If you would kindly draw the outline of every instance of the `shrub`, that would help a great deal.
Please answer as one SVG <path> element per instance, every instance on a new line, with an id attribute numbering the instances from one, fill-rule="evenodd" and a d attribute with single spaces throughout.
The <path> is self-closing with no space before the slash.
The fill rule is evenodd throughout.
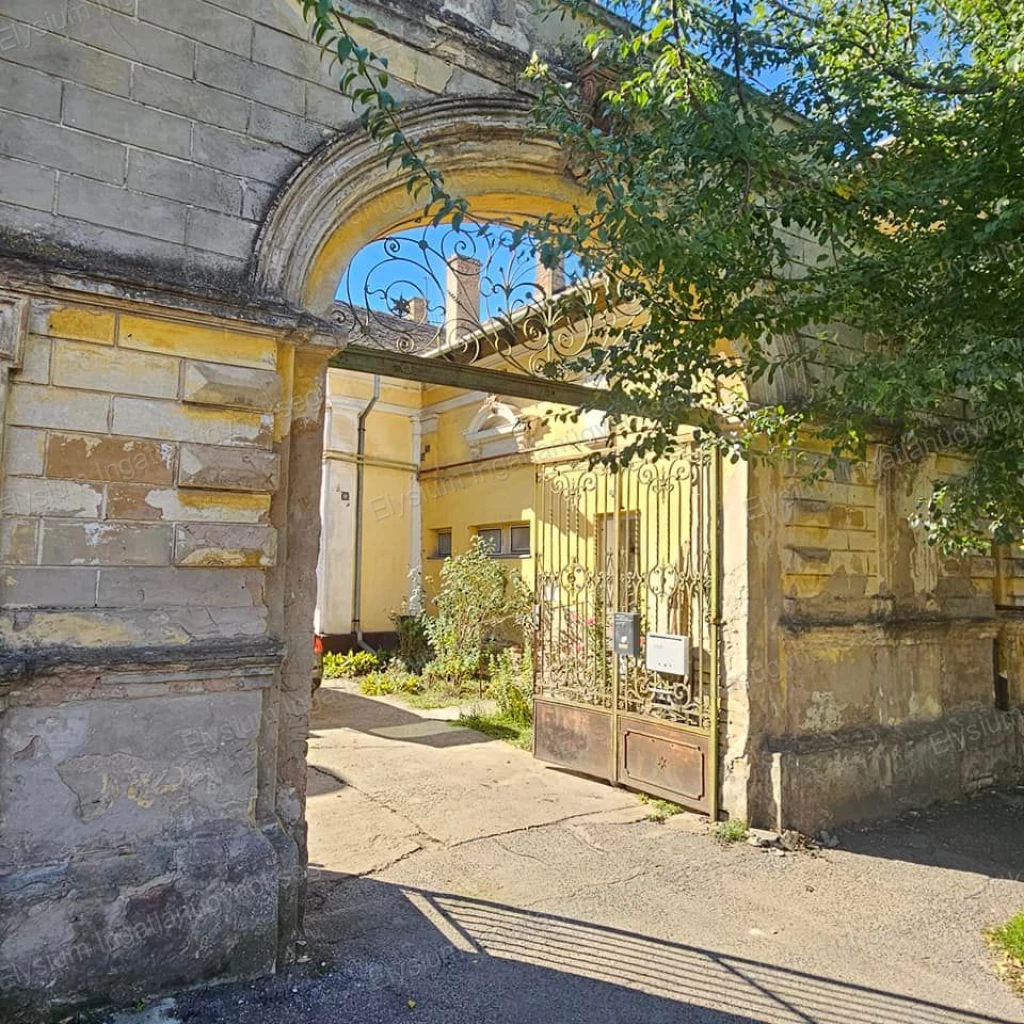
<path id="1" fill-rule="evenodd" d="M 360 684 L 360 692 L 368 696 L 380 696 L 392 694 L 418 694 L 422 688 L 422 680 L 416 675 L 411 673 L 400 658 L 393 658 L 385 669 L 370 674 L 364 677 Z"/>
<path id="2" fill-rule="evenodd" d="M 532 661 L 528 647 L 525 654 L 509 649 L 503 650 L 490 659 L 490 680 L 488 694 L 497 701 L 499 717 L 518 726 L 530 726 L 533 721 L 533 694 Z"/>
<path id="3" fill-rule="evenodd" d="M 325 678 L 352 678 L 364 676 L 375 671 L 380 667 L 378 659 L 374 654 L 366 651 L 357 651 L 344 654 L 336 654 L 328 653 L 324 655 L 323 674 Z"/>
<path id="4" fill-rule="evenodd" d="M 467 689 L 471 681 L 480 677 L 481 658 L 479 654 L 473 653 L 466 655 L 455 653 L 449 653 L 428 663 L 423 670 L 423 680 L 426 687 L 435 689 L 444 696 L 458 696 Z"/>
<path id="5" fill-rule="evenodd" d="M 493 558 L 486 542 L 474 537 L 468 551 L 446 560 L 440 574 L 441 587 L 435 602 L 437 614 L 424 620 L 424 627 L 436 660 L 426 668 L 426 673 L 435 680 L 447 679 L 451 686 L 462 686 L 481 675 L 486 666 L 485 653 L 486 646 L 503 638 L 522 638 L 530 620 L 532 596 L 521 577 Z"/>
<path id="6" fill-rule="evenodd" d="M 391 617 L 398 634 L 399 646 L 399 655 L 412 672 L 422 672 L 425 666 L 431 659 L 431 649 L 423 614 L 394 613 Z"/>

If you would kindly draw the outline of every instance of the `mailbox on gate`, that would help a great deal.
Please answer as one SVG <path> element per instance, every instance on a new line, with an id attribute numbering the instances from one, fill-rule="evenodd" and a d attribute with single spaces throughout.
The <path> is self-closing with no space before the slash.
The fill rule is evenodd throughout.
<path id="1" fill-rule="evenodd" d="M 640 657 L 640 617 L 638 613 L 625 613 L 619 612 L 614 614 L 613 629 L 613 645 L 616 655 L 634 658 Z"/>
<path id="2" fill-rule="evenodd" d="M 661 673 L 688 677 L 690 673 L 690 637 L 682 635 L 652 634 L 647 635 L 646 648 L 646 667 L 650 670 Z"/>

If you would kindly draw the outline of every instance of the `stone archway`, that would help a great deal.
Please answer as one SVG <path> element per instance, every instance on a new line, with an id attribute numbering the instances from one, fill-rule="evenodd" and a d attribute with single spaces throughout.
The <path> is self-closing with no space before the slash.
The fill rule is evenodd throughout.
<path id="1" fill-rule="evenodd" d="M 0 99 L 0 116 L 26 126 L 17 161 L 7 160 L 0 223 L 0 491 L 0 877 L 0 1005 L 28 1015 L 100 998 L 126 999 L 211 978 L 271 972 L 297 938 L 303 877 L 305 757 L 316 561 L 324 373 L 339 331 L 324 319 L 345 264 L 366 241 L 415 220 L 419 211 L 358 126 L 290 0 L 268 1 L 257 14 L 221 11 L 213 26 L 203 0 L 177 0 L 169 29 L 142 15 L 95 8 L 62 28 L 12 12 L 17 40 L 46 37 L 29 78 L 10 47 L 0 56 L 17 85 Z M 577 196 L 556 145 L 527 135 L 528 101 L 516 79 L 530 52 L 555 42 L 525 6 L 437 2 L 426 20 L 420 3 L 365 4 L 379 20 L 374 46 L 388 55 L 408 108 L 408 126 L 453 187 L 491 217 L 562 209 Z M 79 94 L 83 128 L 64 125 L 57 100 L 66 86 Z M 97 62 L 77 61 L 85 36 Z M 124 31 L 148 45 L 123 50 Z"/>
<path id="2" fill-rule="evenodd" d="M 402 177 L 388 167 L 378 148 L 359 130 L 352 130 L 314 156 L 294 174 L 274 203 L 256 243 L 254 278 L 259 289 L 320 316 L 329 312 L 337 285 L 349 261 L 366 243 L 419 221 L 422 207 L 407 194 Z M 468 200 L 475 215 L 485 218 L 509 220 L 567 209 L 584 198 L 567 171 L 565 157 L 555 142 L 528 133 L 529 103 L 490 96 L 440 100 L 409 109 L 402 121 L 409 135 L 417 140 L 429 165 L 443 171 L 448 189 Z"/>

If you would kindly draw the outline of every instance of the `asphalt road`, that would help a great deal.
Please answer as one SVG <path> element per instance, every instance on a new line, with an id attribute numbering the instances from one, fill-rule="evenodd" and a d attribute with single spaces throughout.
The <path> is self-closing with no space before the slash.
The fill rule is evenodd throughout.
<path id="1" fill-rule="evenodd" d="M 715 841 L 699 818 L 681 815 L 661 824 L 645 820 L 646 809 L 629 794 L 541 767 L 523 752 L 396 706 L 330 690 L 320 702 L 311 738 L 311 861 L 306 960 L 280 977 L 193 992 L 109 1019 L 120 1024 L 577 1024 L 983 1024 L 1024 1022 L 1024 1002 L 998 978 L 981 932 L 1024 908 L 1024 791 L 993 793 L 862 831 L 842 831 L 838 849 L 786 854 Z"/>

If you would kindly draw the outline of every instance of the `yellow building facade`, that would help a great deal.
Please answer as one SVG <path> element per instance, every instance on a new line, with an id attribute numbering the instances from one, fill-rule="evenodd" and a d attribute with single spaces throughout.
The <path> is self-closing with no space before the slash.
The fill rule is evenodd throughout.
<path id="1" fill-rule="evenodd" d="M 322 502 L 322 531 L 316 628 L 329 649 L 347 650 L 395 643 L 394 615 L 430 607 L 444 558 L 467 551 L 474 537 L 480 537 L 532 587 L 535 581 L 537 468 L 540 463 L 584 457 L 606 438 L 600 417 L 585 413 L 576 423 L 555 420 L 561 406 L 331 369 L 328 374 Z M 357 477 L 360 463 L 364 469 L 361 493 Z M 360 450 L 360 418 L 364 435 Z"/>

